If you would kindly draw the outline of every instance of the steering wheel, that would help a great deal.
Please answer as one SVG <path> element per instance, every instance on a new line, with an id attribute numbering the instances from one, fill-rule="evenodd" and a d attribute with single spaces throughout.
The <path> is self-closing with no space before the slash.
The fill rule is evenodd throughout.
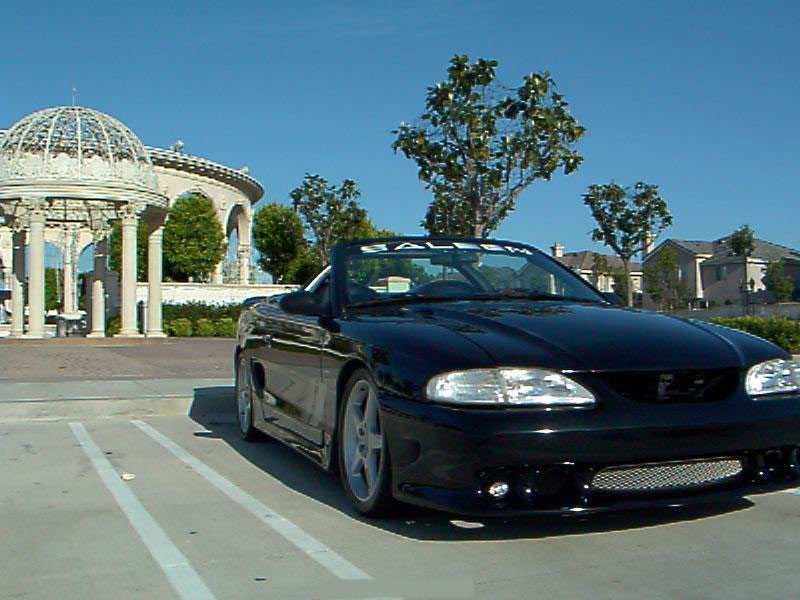
<path id="1" fill-rule="evenodd" d="M 454 296 L 471 295 L 475 293 L 475 288 L 470 284 L 466 282 L 457 280 L 438 280 L 421 285 L 413 290 L 413 292 L 422 296 Z"/>

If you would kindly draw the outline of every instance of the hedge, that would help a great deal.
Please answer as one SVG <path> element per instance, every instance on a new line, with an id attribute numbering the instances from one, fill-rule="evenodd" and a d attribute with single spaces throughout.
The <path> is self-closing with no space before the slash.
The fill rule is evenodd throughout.
<path id="1" fill-rule="evenodd" d="M 190 337 L 192 334 L 192 322 L 186 318 L 178 318 L 166 322 L 166 330 L 169 336 L 184 337 Z"/>
<path id="2" fill-rule="evenodd" d="M 794 354 L 800 353 L 800 321 L 784 318 L 737 317 L 731 318 L 720 318 L 713 318 L 711 323 L 740 330 L 763 338 L 777 345 Z"/>
<path id="3" fill-rule="evenodd" d="M 237 331 L 237 323 L 234 319 L 226 317 L 220 319 L 215 322 L 215 335 L 219 337 L 236 337 Z"/>
<path id="4" fill-rule="evenodd" d="M 164 304 L 162 310 L 164 330 L 169 336 L 182 337 L 196 336 L 201 337 L 235 337 L 237 332 L 237 323 L 242 308 L 240 304 L 222 305 L 212 305 L 199 302 L 191 302 L 179 304 Z M 120 332 L 120 317 L 115 317 L 107 320 L 107 335 L 114 335 Z"/>
<path id="5" fill-rule="evenodd" d="M 110 336 L 115 336 L 120 332 L 121 328 L 121 321 L 120 317 L 114 317 L 107 320 L 106 326 L 106 334 Z"/>
<path id="6" fill-rule="evenodd" d="M 230 318 L 237 322 L 242 309 L 241 304 L 218 305 L 206 304 L 202 302 L 189 302 L 178 304 L 164 304 L 162 309 L 163 319 L 169 321 L 180 318 L 185 318 L 195 323 L 202 318 L 208 319 L 212 321 L 216 321 L 222 318 Z"/>
<path id="7" fill-rule="evenodd" d="M 206 318 L 200 318 L 195 322 L 193 329 L 193 335 L 200 337 L 211 337 L 215 335 L 215 328 L 214 324 L 210 319 Z"/>

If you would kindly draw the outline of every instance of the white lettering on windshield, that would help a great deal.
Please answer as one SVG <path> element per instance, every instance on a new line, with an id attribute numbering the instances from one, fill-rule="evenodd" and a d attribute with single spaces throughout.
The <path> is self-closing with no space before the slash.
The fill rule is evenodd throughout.
<path id="1" fill-rule="evenodd" d="M 366 254 L 384 252 L 388 251 L 387 244 L 373 244 L 375 245 L 360 246 L 361 252 Z"/>
<path id="2" fill-rule="evenodd" d="M 409 242 L 403 242 L 394 248 L 394 250 L 424 250 L 426 247 L 419 245 Z"/>
<path id="3" fill-rule="evenodd" d="M 482 244 L 463 242 L 442 243 L 424 242 L 424 245 L 411 242 L 401 242 L 394 245 L 387 243 L 373 244 L 360 246 L 361 253 L 368 254 L 410 250 L 425 250 L 429 249 L 438 250 L 464 250 L 490 252 L 503 252 L 533 255 L 532 251 L 523 247 L 517 247 L 508 245 L 504 246 L 488 243 Z"/>

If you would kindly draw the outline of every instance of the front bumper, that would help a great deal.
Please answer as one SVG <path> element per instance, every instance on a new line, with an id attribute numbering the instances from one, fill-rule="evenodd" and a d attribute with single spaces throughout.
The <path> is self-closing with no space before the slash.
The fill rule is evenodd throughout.
<path id="1" fill-rule="evenodd" d="M 402 501 L 463 514 L 509 514 L 586 512 L 657 505 L 670 505 L 723 496 L 741 496 L 799 485 L 798 448 L 800 444 L 800 396 L 754 401 L 743 394 L 729 400 L 697 404 L 645 405 L 620 399 L 599 403 L 596 409 L 563 409 L 547 411 L 515 408 L 494 410 L 452 407 L 415 401 L 384 394 L 381 398 L 383 424 L 392 463 L 393 494 Z M 672 464 L 720 458 L 741 463 L 738 474 L 705 484 L 642 489 L 608 490 L 594 484 L 596 474 L 610 467 Z M 488 490 L 493 483 L 506 483 L 509 491 L 501 497 L 492 496 Z"/>

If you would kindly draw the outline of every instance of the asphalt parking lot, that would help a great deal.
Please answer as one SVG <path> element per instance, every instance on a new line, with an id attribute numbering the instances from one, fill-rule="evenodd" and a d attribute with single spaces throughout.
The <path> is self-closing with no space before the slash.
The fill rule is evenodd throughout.
<path id="1" fill-rule="evenodd" d="M 205 410 L 190 409 L 187 414 L 160 414 L 157 402 L 150 412 L 99 417 L 69 397 L 56 400 L 63 407 L 75 406 L 74 413 L 0 416 L 0 598 L 126 599 L 131 598 L 233 599 L 246 598 L 326 599 L 407 598 L 790 598 L 800 596 L 800 576 L 796 569 L 800 519 L 800 492 L 791 491 L 708 505 L 569 518 L 469 519 L 411 507 L 390 519 L 365 520 L 352 512 L 337 481 L 289 449 L 275 442 L 247 443 L 239 439 L 231 412 L 224 412 L 230 389 L 221 384 L 214 389 Z M 137 361 L 158 371 L 143 383 L 158 391 L 178 386 L 180 371 L 157 370 L 159 352 L 178 364 L 193 348 L 180 346 L 153 348 L 116 347 L 120 373 L 130 372 Z M 19 406 L 27 403 L 23 391 L 35 383 L 42 395 L 64 387 L 71 381 L 31 381 L 0 370 L 0 401 Z M 195 345 L 194 350 L 205 357 L 196 374 L 208 374 L 211 363 L 227 364 L 227 347 Z M 85 380 L 88 389 L 106 390 L 106 395 L 86 402 L 104 408 L 120 402 L 110 384 Z M 84 378 L 99 376 L 88 366 Z M 134 397 L 139 391 L 122 387 Z M 73 348 L 65 356 L 81 354 Z"/>
<path id="2" fill-rule="evenodd" d="M 239 440 L 233 423 L 221 415 L 197 420 L 184 416 L 0 423 L 2 487 L 0 491 L 0 597 L 5 598 L 283 598 L 524 598 L 788 598 L 800 593 L 796 564 L 800 521 L 800 496 L 785 492 L 716 505 L 590 517 L 469 520 L 413 508 L 391 519 L 367 521 L 352 514 L 336 481 L 287 448 L 276 443 L 248 444 Z"/>

